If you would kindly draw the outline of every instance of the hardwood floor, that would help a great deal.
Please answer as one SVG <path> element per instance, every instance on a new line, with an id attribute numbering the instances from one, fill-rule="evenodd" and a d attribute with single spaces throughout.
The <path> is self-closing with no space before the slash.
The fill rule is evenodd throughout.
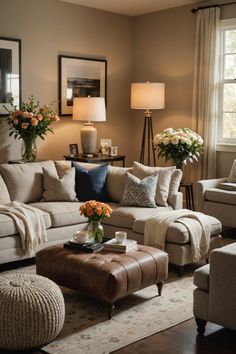
<path id="1" fill-rule="evenodd" d="M 236 354 L 236 332 L 222 328 L 222 327 L 207 322 L 205 336 L 197 336 L 195 320 L 193 319 L 176 326 L 139 341 L 119 350 L 111 353 L 116 354 Z"/>

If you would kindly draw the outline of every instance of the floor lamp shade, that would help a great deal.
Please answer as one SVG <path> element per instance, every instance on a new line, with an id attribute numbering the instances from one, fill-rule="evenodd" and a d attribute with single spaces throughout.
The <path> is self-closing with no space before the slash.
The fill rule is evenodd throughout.
<path id="1" fill-rule="evenodd" d="M 156 160 L 154 148 L 153 143 L 153 134 L 152 117 L 150 109 L 163 109 L 165 106 L 165 83 L 153 83 L 148 82 L 144 83 L 131 83 L 131 109 L 141 109 L 145 110 L 144 115 L 144 125 L 143 129 L 141 149 L 140 160 L 141 163 L 144 163 L 145 155 L 145 146 L 147 145 L 148 150 L 148 165 L 150 165 L 150 151 L 152 151 L 153 157 L 154 166 L 156 166 Z M 147 136 L 147 144 L 146 143 L 146 134 Z"/>
<path id="2" fill-rule="evenodd" d="M 163 83 L 153 83 L 148 82 L 144 83 L 132 83 L 131 86 L 131 108 L 134 109 L 163 109 L 165 106 L 165 84 Z"/>
<path id="3" fill-rule="evenodd" d="M 77 97 L 73 99 L 73 120 L 85 121 L 84 125 L 81 130 L 81 143 L 83 154 L 93 154 L 96 152 L 97 130 L 91 122 L 99 122 L 106 121 L 106 116 L 105 103 L 104 98 L 100 97 Z"/>

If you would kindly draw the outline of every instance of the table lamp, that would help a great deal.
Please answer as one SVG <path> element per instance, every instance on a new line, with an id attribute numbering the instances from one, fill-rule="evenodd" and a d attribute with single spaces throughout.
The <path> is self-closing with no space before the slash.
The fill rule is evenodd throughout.
<path id="1" fill-rule="evenodd" d="M 88 155 L 90 156 L 96 154 L 97 130 L 92 122 L 97 122 L 106 121 L 106 117 L 105 102 L 104 98 L 100 97 L 75 97 L 73 100 L 73 120 L 85 121 L 85 122 L 81 130 L 81 141 L 82 151 L 84 155 Z"/>
<path id="2" fill-rule="evenodd" d="M 150 150 L 153 154 L 153 162 L 156 167 L 156 159 L 153 142 L 153 134 L 152 117 L 152 113 L 149 109 L 163 109 L 165 105 L 165 83 L 153 83 L 148 82 L 144 83 L 131 83 L 131 109 L 141 109 L 145 110 L 144 115 L 144 122 L 142 138 L 140 158 L 140 163 L 144 163 L 145 156 L 146 136 L 147 134 L 148 159 L 148 165 L 150 165 Z"/>

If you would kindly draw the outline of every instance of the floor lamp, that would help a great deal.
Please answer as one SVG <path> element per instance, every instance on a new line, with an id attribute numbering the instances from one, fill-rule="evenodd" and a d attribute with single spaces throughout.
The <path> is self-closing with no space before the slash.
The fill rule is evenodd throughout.
<path id="1" fill-rule="evenodd" d="M 147 151 L 148 165 L 150 165 L 151 155 L 153 153 L 153 162 L 156 167 L 156 159 L 153 142 L 153 132 L 152 117 L 152 113 L 149 109 L 163 109 L 165 102 L 165 83 L 153 83 L 148 82 L 144 83 L 131 83 L 131 109 L 141 109 L 145 110 L 144 115 L 144 122 L 142 138 L 140 158 L 140 163 L 144 164 L 145 157 L 146 137 L 147 135 Z"/>

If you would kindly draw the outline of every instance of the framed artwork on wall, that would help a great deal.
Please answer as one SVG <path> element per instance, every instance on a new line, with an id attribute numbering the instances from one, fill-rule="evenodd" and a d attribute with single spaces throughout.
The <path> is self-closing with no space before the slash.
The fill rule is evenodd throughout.
<path id="1" fill-rule="evenodd" d="M 12 110 L 11 101 L 16 108 L 20 108 L 21 102 L 21 40 L 17 39 L 10 38 L 0 37 L 0 116 L 7 116 L 8 112 L 5 107 L 10 110 Z"/>
<path id="2" fill-rule="evenodd" d="M 73 97 L 85 97 L 89 96 L 94 97 L 104 97 L 106 102 L 106 93 L 107 71 L 107 61 L 100 59 L 91 59 L 74 57 L 59 55 L 59 115 L 72 115 L 73 105 Z"/>

